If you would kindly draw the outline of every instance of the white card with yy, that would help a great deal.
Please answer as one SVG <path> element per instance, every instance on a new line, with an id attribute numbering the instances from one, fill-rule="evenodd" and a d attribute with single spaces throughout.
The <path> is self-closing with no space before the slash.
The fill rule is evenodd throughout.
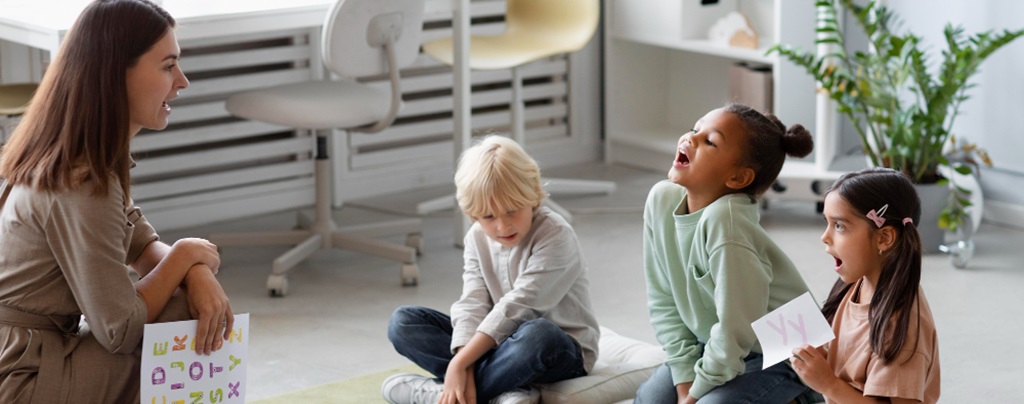
<path id="1" fill-rule="evenodd" d="M 752 323 L 752 327 L 761 345 L 763 353 L 763 370 L 792 356 L 792 349 L 810 344 L 816 348 L 836 338 L 831 327 L 808 292 L 783 305 Z"/>

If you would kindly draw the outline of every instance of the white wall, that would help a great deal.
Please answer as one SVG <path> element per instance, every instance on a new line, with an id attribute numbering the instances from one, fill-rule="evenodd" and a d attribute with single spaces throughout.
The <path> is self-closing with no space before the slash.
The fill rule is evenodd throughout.
<path id="1" fill-rule="evenodd" d="M 1024 126 L 1021 118 L 1024 113 L 1024 38 L 1019 38 L 988 58 L 972 81 L 978 85 L 968 93 L 972 98 L 965 102 L 954 128 L 955 134 L 979 144 L 991 154 L 995 167 L 983 170 L 981 178 L 986 200 L 1024 207 L 1024 138 Z M 947 21 L 964 26 L 967 35 L 986 30 L 1024 29 L 1024 2 L 1017 0 L 889 0 L 887 5 L 901 17 L 903 28 L 914 31 L 929 45 L 933 60 L 938 60 L 940 51 L 946 48 L 942 31 Z"/>

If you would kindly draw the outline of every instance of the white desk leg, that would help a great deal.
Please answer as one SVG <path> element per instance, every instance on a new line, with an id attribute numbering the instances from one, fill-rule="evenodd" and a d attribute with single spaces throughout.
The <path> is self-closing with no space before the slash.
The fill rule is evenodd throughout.
<path id="1" fill-rule="evenodd" d="M 453 42 L 454 62 L 453 69 L 454 127 L 453 135 L 454 155 L 453 164 L 457 164 L 458 158 L 471 141 L 471 99 L 470 72 L 468 60 L 470 25 L 470 15 L 469 0 L 453 0 Z M 455 245 L 461 248 L 464 236 L 468 230 L 470 223 L 468 219 L 456 205 L 454 209 L 455 229 Z"/>

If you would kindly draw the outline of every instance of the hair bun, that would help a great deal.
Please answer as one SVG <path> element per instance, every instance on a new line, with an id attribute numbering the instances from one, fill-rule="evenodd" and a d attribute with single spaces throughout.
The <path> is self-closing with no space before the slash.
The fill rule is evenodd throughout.
<path id="1" fill-rule="evenodd" d="M 813 149 L 813 139 L 809 131 L 802 124 L 794 124 L 785 131 L 782 138 L 782 147 L 787 155 L 795 157 L 804 157 L 810 154 Z"/>

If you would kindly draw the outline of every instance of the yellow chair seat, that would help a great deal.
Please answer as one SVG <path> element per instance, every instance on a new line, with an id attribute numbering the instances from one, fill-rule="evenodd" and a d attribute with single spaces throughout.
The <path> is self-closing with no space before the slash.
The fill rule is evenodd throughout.
<path id="1" fill-rule="evenodd" d="M 470 35 L 469 52 L 469 67 L 474 70 L 511 69 L 550 56 L 578 51 L 588 43 L 597 28 L 600 10 L 598 0 L 507 0 L 506 29 L 502 34 L 489 36 L 481 35 Z M 453 38 L 442 38 L 423 44 L 423 52 L 449 65 L 454 65 Z"/>
<path id="2" fill-rule="evenodd" d="M 8 85 L 0 85 L 0 115 L 21 115 L 26 111 L 29 103 L 37 87 L 37 84 L 12 84 Z"/>

